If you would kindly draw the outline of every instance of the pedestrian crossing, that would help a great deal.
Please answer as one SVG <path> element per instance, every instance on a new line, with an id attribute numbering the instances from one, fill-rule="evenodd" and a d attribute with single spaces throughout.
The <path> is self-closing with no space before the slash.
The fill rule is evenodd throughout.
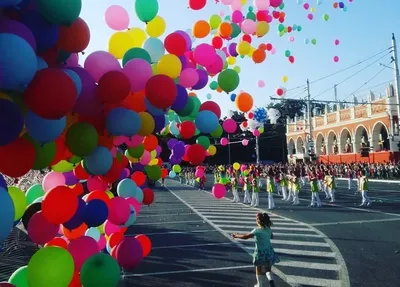
<path id="1" fill-rule="evenodd" d="M 272 229 L 274 234 L 273 245 L 281 260 L 276 266 L 275 272 L 289 284 L 293 286 L 319 286 L 334 287 L 349 286 L 349 279 L 346 267 L 340 253 L 323 234 L 314 228 L 306 224 L 268 212 L 273 223 Z M 206 221 L 227 237 L 234 233 L 247 233 L 256 227 L 255 218 L 256 212 L 266 212 L 258 208 L 254 208 L 240 203 L 234 203 L 228 199 L 217 200 L 209 192 L 197 190 L 191 187 L 181 185 L 174 181 L 168 181 L 167 186 L 171 192 L 181 200 Z M 235 241 L 247 252 L 252 255 L 254 248 L 254 239 L 249 240 L 239 240 Z"/>

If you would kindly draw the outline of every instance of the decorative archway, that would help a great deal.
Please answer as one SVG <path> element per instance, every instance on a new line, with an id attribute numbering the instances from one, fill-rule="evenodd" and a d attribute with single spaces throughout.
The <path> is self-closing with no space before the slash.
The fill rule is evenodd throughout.
<path id="1" fill-rule="evenodd" d="M 336 154 L 339 152 L 338 143 L 338 139 L 337 135 L 335 131 L 331 130 L 328 134 L 327 141 L 327 153 L 330 154 Z"/>
<path id="2" fill-rule="evenodd" d="M 353 152 L 353 148 L 352 137 L 351 132 L 346 128 L 345 128 L 341 131 L 340 136 L 340 153 L 351 153 Z"/>
<path id="3" fill-rule="evenodd" d="M 288 145 L 288 154 L 291 155 L 296 154 L 296 148 L 295 143 L 293 139 L 294 138 L 290 138 Z"/>
<path id="4" fill-rule="evenodd" d="M 325 138 L 323 134 L 321 133 L 319 133 L 316 138 L 315 148 L 315 152 L 317 156 L 322 155 L 326 155 L 327 152 Z"/>
<path id="5" fill-rule="evenodd" d="M 305 147 L 304 142 L 302 137 L 298 137 L 296 141 L 296 153 L 299 154 L 305 154 Z"/>
<path id="6" fill-rule="evenodd" d="M 355 153 L 359 153 L 361 150 L 361 146 L 369 147 L 370 146 L 369 139 L 369 134 L 367 128 L 363 125 L 361 125 L 357 127 L 355 131 L 355 140 L 354 138 L 355 144 Z"/>
<path id="7" fill-rule="evenodd" d="M 388 130 L 385 124 L 381 122 L 377 122 L 374 126 L 372 130 L 372 145 L 374 149 L 374 151 L 377 151 L 390 150 L 390 143 L 388 133 L 389 135 Z"/>

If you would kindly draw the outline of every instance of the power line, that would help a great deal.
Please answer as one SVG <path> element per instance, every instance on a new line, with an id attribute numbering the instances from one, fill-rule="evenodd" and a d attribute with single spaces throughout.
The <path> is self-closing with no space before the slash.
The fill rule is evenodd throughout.
<path id="1" fill-rule="evenodd" d="M 358 91 L 359 92 L 368 91 L 376 87 L 380 87 L 381 86 L 386 85 L 393 82 L 393 80 L 390 80 L 383 82 L 379 84 L 372 86 L 366 88 Z"/>

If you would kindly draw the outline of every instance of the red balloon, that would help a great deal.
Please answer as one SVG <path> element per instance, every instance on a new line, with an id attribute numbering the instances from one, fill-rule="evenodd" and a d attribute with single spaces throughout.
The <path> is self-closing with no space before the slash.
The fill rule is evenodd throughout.
<path id="1" fill-rule="evenodd" d="M 277 11 L 273 11 L 272 16 L 274 17 L 272 18 L 278 19 L 280 17 L 280 13 Z"/>
<path id="2" fill-rule="evenodd" d="M 268 43 L 267 43 L 266 47 L 267 51 L 271 51 L 273 47 L 272 44 Z"/>
<path id="3" fill-rule="evenodd" d="M 223 41 L 221 37 L 217 36 L 212 39 L 212 44 L 215 49 L 219 49 L 222 48 L 223 44 Z"/>
<path id="4" fill-rule="evenodd" d="M 180 124 L 179 129 L 180 134 L 183 139 L 189 139 L 193 137 L 196 131 L 196 127 L 194 123 L 190 121 L 185 121 Z"/>
<path id="5" fill-rule="evenodd" d="M 162 168 L 161 172 L 162 170 L 162 178 L 164 178 L 168 177 L 168 170 L 166 168 Z"/>
<path id="6" fill-rule="evenodd" d="M 143 190 L 143 196 L 144 194 L 143 200 L 143 204 L 146 205 L 151 205 L 154 201 L 154 193 L 150 188 L 146 188 L 144 189 Z"/>
<path id="7" fill-rule="evenodd" d="M 101 177 L 101 178 L 109 183 L 112 183 L 116 181 L 120 178 L 121 173 L 124 168 L 124 167 L 121 163 L 121 161 L 116 158 L 113 158 L 113 163 L 110 169 L 107 173 L 107 174 Z"/>
<path id="8" fill-rule="evenodd" d="M 43 198 L 42 205 L 42 209 L 43 215 L 48 222 L 55 224 L 62 224 L 68 221 L 74 216 L 76 211 L 78 207 L 78 197 L 73 193 L 69 187 L 65 186 L 57 186 L 46 193 Z"/>
<path id="9" fill-rule="evenodd" d="M 90 40 L 90 30 L 86 22 L 83 19 L 79 18 L 70 26 L 60 26 L 59 31 L 59 36 L 57 44 L 58 48 L 66 52 L 71 53 L 78 53 L 84 51 L 88 47 Z"/>
<path id="10" fill-rule="evenodd" d="M 174 102 L 176 98 L 177 94 L 177 89 L 176 85 L 173 80 L 169 77 L 165 75 L 156 75 L 148 80 L 145 88 L 145 92 L 147 99 L 150 103 L 150 104 L 159 109 L 166 109 L 171 106 Z"/>
<path id="11" fill-rule="evenodd" d="M 277 20 L 281 23 L 284 23 L 285 19 L 286 18 L 281 17 Z"/>
<path id="12" fill-rule="evenodd" d="M 59 50 L 57 46 L 55 46 L 41 53 L 39 53 L 39 56 L 47 63 L 48 67 L 56 67 L 57 65 L 59 54 Z"/>
<path id="13" fill-rule="evenodd" d="M 121 102 L 130 94 L 131 84 L 129 79 L 123 72 L 119 71 L 110 71 L 103 75 L 100 79 L 98 83 L 99 91 L 98 95 L 101 101 L 105 103 L 117 104 Z"/>
<path id="14" fill-rule="evenodd" d="M 192 144 L 187 151 L 187 156 L 189 160 L 189 162 L 193 165 L 200 165 L 204 160 L 206 156 L 205 154 L 206 150 L 205 151 L 204 147 L 199 144 Z"/>
<path id="15" fill-rule="evenodd" d="M 288 58 L 289 62 L 293 64 L 295 61 L 295 60 L 294 56 L 289 56 Z"/>
<path id="16" fill-rule="evenodd" d="M 64 238 L 60 237 L 56 237 L 54 238 L 45 244 L 45 247 L 50 246 L 55 246 L 60 247 L 66 249 L 67 249 L 68 245 L 68 243 Z"/>
<path id="17" fill-rule="evenodd" d="M 24 138 L 19 138 L 5 146 L 0 146 L 0 172 L 10 177 L 17 178 L 22 176 L 29 172 L 32 168 L 35 162 L 36 152 L 34 147 L 32 143 L 28 140 Z"/>
<path id="18" fill-rule="evenodd" d="M 75 184 L 77 185 L 71 186 L 70 187 L 71 191 L 77 196 L 81 196 L 83 195 L 85 191 L 83 185 L 80 183 Z"/>
<path id="19" fill-rule="evenodd" d="M 167 53 L 173 54 L 177 56 L 181 56 L 184 55 L 187 49 L 187 44 L 185 38 L 179 33 L 171 33 L 165 38 L 164 43 L 165 49 L 169 52 Z"/>
<path id="20" fill-rule="evenodd" d="M 72 111 L 76 103 L 77 97 L 77 90 L 73 80 L 62 70 L 51 68 L 39 70 L 25 91 L 24 100 L 29 109 L 37 115 L 46 119 L 59 119 L 65 116 Z"/>
<path id="21" fill-rule="evenodd" d="M 293 27 L 289 26 L 286 28 L 288 29 L 288 33 L 291 33 L 292 32 L 292 28 Z"/>
<path id="22" fill-rule="evenodd" d="M 82 285 L 80 281 L 80 275 L 78 271 L 75 271 L 72 279 L 68 286 L 69 287 L 81 287 Z"/>
<path id="23" fill-rule="evenodd" d="M 158 144 L 158 139 L 157 137 L 153 135 L 149 135 L 144 138 L 143 143 L 145 150 L 150 151 L 151 151 L 155 150 Z"/>
<path id="24" fill-rule="evenodd" d="M 267 14 L 268 16 L 267 12 L 268 11 L 258 11 L 256 14 L 257 21 L 267 21 L 267 17 L 268 19 Z"/>
<path id="25" fill-rule="evenodd" d="M 151 251 L 152 245 L 151 240 L 145 235 L 141 234 L 134 237 L 141 243 L 143 250 L 143 257 L 147 257 Z"/>
<path id="26" fill-rule="evenodd" d="M 189 0 L 189 7 L 194 10 L 200 10 L 204 8 L 207 2 L 207 0 Z"/>
<path id="27" fill-rule="evenodd" d="M 252 43 L 252 39 L 250 35 L 247 34 L 242 36 L 242 41 L 245 41 L 249 43 Z"/>
<path id="28" fill-rule="evenodd" d="M 139 171 L 137 171 L 132 174 L 131 178 L 138 186 L 142 186 L 146 181 L 146 176 L 143 172 Z"/>
<path id="29" fill-rule="evenodd" d="M 117 232 L 113 233 L 109 236 L 108 241 L 109 246 L 112 248 L 118 245 L 124 238 L 124 233 L 122 232 Z"/>
<path id="30" fill-rule="evenodd" d="M 60 136 L 55 140 L 56 148 L 56 154 L 52 161 L 50 165 L 52 166 L 57 164 L 58 163 L 62 160 L 67 159 L 66 154 L 68 150 L 66 147 L 65 142 L 65 138 L 64 136 Z"/>
<path id="31" fill-rule="evenodd" d="M 207 101 L 203 103 L 202 103 L 200 107 L 199 111 L 208 110 L 212 112 L 219 118 L 221 117 L 221 110 L 218 104 L 212 101 Z"/>
<path id="32" fill-rule="evenodd" d="M 80 180 L 87 180 L 89 177 L 88 173 L 86 172 L 84 168 L 83 168 L 81 163 L 80 163 L 74 168 L 73 172 L 76 178 L 78 178 Z"/>

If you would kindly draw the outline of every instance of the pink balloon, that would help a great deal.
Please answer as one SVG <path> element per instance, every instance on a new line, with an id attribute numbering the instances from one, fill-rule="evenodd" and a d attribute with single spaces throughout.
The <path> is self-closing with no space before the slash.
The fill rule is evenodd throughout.
<path id="1" fill-rule="evenodd" d="M 124 73 L 129 79 L 131 83 L 131 91 L 133 92 L 137 92 L 142 91 L 145 87 L 148 80 L 152 77 L 153 73 L 150 63 L 145 60 L 138 58 L 130 60 L 123 68 Z"/>
<path id="2" fill-rule="evenodd" d="M 294 42 L 295 39 L 294 36 L 290 36 L 289 39 L 290 42 Z"/>
<path id="3" fill-rule="evenodd" d="M 225 12 L 224 11 L 220 11 L 219 14 L 222 18 L 225 14 Z"/>
<path id="4" fill-rule="evenodd" d="M 215 198 L 220 199 L 224 198 L 226 194 L 226 189 L 225 185 L 217 183 L 216 185 L 215 183 L 212 189 L 212 194 L 213 194 Z"/>
<path id="5" fill-rule="evenodd" d="M 204 174 L 204 170 L 200 169 L 197 169 L 195 172 L 195 176 L 198 177 L 202 177 Z"/>
<path id="6" fill-rule="evenodd" d="M 334 59 L 333 57 L 334 62 L 339 62 L 339 57 L 338 56 L 334 56 Z"/>
<path id="7" fill-rule="evenodd" d="M 139 215 L 141 210 L 141 205 L 137 199 L 132 197 L 128 197 L 127 199 L 126 197 L 126 200 L 129 204 L 133 206 L 136 212 L 136 215 Z"/>
<path id="8" fill-rule="evenodd" d="M 127 11 L 122 6 L 116 5 L 114 5 L 109 7 L 106 11 L 105 16 L 106 23 L 111 29 L 119 31 L 127 29 L 129 25 L 129 15 Z"/>
<path id="9" fill-rule="evenodd" d="M 309 15 L 307 16 L 309 20 L 313 20 L 314 17 L 313 14 L 309 13 L 311 14 L 307 14 Z"/>
<path id="10" fill-rule="evenodd" d="M 143 249 L 141 244 L 136 238 L 132 237 L 126 237 L 116 246 L 116 258 L 121 267 L 129 270 L 133 269 L 142 261 L 143 257 Z"/>
<path id="11" fill-rule="evenodd" d="M 225 138 L 221 138 L 220 142 L 222 146 L 226 146 L 228 143 L 228 139 L 224 137 Z"/>
<path id="12" fill-rule="evenodd" d="M 217 54 L 216 54 L 214 58 L 214 63 L 206 67 L 207 72 L 211 75 L 215 75 L 221 72 L 222 71 L 224 66 L 224 62 L 222 58 Z"/>
<path id="13" fill-rule="evenodd" d="M 66 61 L 66 62 L 65 66 L 68 67 L 78 67 L 79 65 L 79 55 L 76 53 L 74 53 L 70 55 Z"/>
<path id="14" fill-rule="evenodd" d="M 244 19 L 242 12 L 240 10 L 237 10 L 233 11 L 233 12 L 231 16 L 232 22 L 237 24 L 242 22 Z"/>
<path id="15" fill-rule="evenodd" d="M 231 6 L 231 10 L 233 11 L 237 10 L 241 10 L 242 9 L 242 5 L 241 0 L 232 0 Z"/>
<path id="16" fill-rule="evenodd" d="M 93 77 L 96 82 L 98 82 L 102 76 L 108 72 L 113 71 L 120 71 L 121 67 L 119 62 L 114 56 L 109 53 L 105 51 L 97 51 L 90 54 L 86 59 L 84 63 L 84 67 Z"/>
<path id="17" fill-rule="evenodd" d="M 270 6 L 274 7 L 275 8 L 279 7 L 283 2 L 283 0 L 270 0 Z"/>
<path id="18" fill-rule="evenodd" d="M 259 137 L 260 135 L 260 131 L 256 129 L 256 130 L 253 131 L 253 135 L 256 137 Z"/>
<path id="19" fill-rule="evenodd" d="M 194 86 L 195 86 L 199 79 L 199 75 L 196 70 L 197 69 L 191 68 L 185 68 L 181 73 L 179 79 L 179 84 L 186 88 L 190 88 Z"/>
<path id="20" fill-rule="evenodd" d="M 151 153 L 149 151 L 145 150 L 141 158 L 140 159 L 140 164 L 145 165 L 147 165 L 151 160 Z"/>
<path id="21" fill-rule="evenodd" d="M 98 242 L 97 241 L 99 248 L 99 250 L 104 250 L 102 249 L 106 248 L 106 245 L 107 243 L 106 239 L 104 235 L 100 235 L 100 238 Z"/>
<path id="22" fill-rule="evenodd" d="M 43 245 L 45 244 L 57 236 L 59 229 L 60 225 L 51 223 L 47 221 L 43 215 L 42 210 L 33 215 L 29 221 L 28 228 L 28 235 L 33 242 L 39 245 Z"/>
<path id="23" fill-rule="evenodd" d="M 45 192 L 47 192 L 54 188 L 58 186 L 62 186 L 66 183 L 64 175 L 62 173 L 54 172 L 50 172 L 44 177 L 42 183 L 42 187 Z"/>
<path id="24" fill-rule="evenodd" d="M 139 135 L 135 135 L 131 137 L 126 141 L 127 146 L 130 147 L 135 147 L 142 143 L 143 141 L 143 137 Z"/>
<path id="25" fill-rule="evenodd" d="M 220 4 L 221 3 L 224 5 L 231 5 L 233 1 L 234 0 L 220 0 Z"/>
<path id="26" fill-rule="evenodd" d="M 258 10 L 265 11 L 263 10 L 268 10 L 270 5 L 270 1 L 268 0 L 254 0 L 254 5 L 257 9 Z"/>
<path id="27" fill-rule="evenodd" d="M 106 220 L 104 224 L 104 230 L 105 234 L 109 236 L 110 235 L 113 233 L 116 233 L 121 231 L 123 229 L 117 225 L 116 225 L 112 223 L 108 220 Z"/>
<path id="28" fill-rule="evenodd" d="M 109 189 L 109 184 L 102 180 L 101 178 L 97 177 L 89 177 L 87 181 L 87 187 L 89 191 L 105 191 Z"/>
<path id="29" fill-rule="evenodd" d="M 245 146 L 247 146 L 249 142 L 247 139 L 243 139 L 242 141 L 242 145 Z"/>
<path id="30" fill-rule="evenodd" d="M 244 172 L 247 168 L 248 167 L 244 164 L 242 164 L 241 167 L 241 171 Z"/>
<path id="31" fill-rule="evenodd" d="M 115 146 L 119 146 L 123 144 L 127 141 L 128 141 L 128 137 L 124 136 L 117 136 L 119 137 L 115 137 L 113 141 L 113 143 Z"/>
<path id="32" fill-rule="evenodd" d="M 339 45 L 340 43 L 340 42 L 337 38 L 334 43 L 336 44 L 334 45 Z"/>
<path id="33" fill-rule="evenodd" d="M 235 120 L 231 119 L 226 119 L 223 123 L 223 128 L 226 132 L 231 134 L 236 132 L 237 128 L 237 125 Z"/>
<path id="34" fill-rule="evenodd" d="M 273 47 L 271 50 L 271 54 L 275 54 L 276 52 L 276 48 Z"/>
<path id="35" fill-rule="evenodd" d="M 263 88 L 261 87 L 265 87 L 265 82 L 261 80 L 259 80 L 258 83 L 258 87 Z"/>
<path id="36" fill-rule="evenodd" d="M 112 223 L 116 225 L 122 225 L 126 223 L 129 218 L 130 214 L 130 208 L 129 203 L 123 198 L 118 196 L 116 197 L 115 197 L 110 200 L 108 220 Z"/>
<path id="37" fill-rule="evenodd" d="M 310 6 L 309 3 L 304 3 L 303 8 L 304 6 L 304 9 L 308 10 Z"/>
<path id="38" fill-rule="evenodd" d="M 91 237 L 87 236 L 82 236 L 70 242 L 68 246 L 68 250 L 71 255 L 73 258 L 75 265 L 75 270 L 79 271 L 86 260 L 90 257 L 100 252 L 99 246 L 95 239 Z"/>
<path id="39" fill-rule="evenodd" d="M 199 45 L 194 49 L 193 53 L 193 57 L 195 61 L 199 64 L 203 66 L 207 66 L 213 64 L 214 59 L 216 52 L 214 47 L 208 44 L 204 43 Z"/>
<path id="40" fill-rule="evenodd" d="M 241 25 L 241 30 L 246 34 L 252 34 L 256 32 L 256 22 L 251 19 L 247 19 L 243 21 Z"/>

